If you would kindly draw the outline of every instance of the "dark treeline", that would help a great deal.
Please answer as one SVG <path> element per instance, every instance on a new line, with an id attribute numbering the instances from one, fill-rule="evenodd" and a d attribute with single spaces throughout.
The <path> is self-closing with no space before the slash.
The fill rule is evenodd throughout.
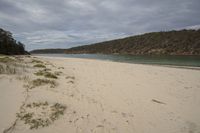
<path id="1" fill-rule="evenodd" d="M 12 33 L 8 31 L 6 31 L 0 28 L 0 54 L 13 55 L 29 54 L 25 51 L 24 44 L 20 43 L 22 42 L 18 42 L 12 37 Z"/>
<path id="2" fill-rule="evenodd" d="M 49 54 L 53 53 L 54 54 L 64 54 L 65 53 L 65 49 L 37 49 L 39 50 L 34 50 L 30 52 L 32 53 L 35 54 L 33 53 L 40 54 Z"/>

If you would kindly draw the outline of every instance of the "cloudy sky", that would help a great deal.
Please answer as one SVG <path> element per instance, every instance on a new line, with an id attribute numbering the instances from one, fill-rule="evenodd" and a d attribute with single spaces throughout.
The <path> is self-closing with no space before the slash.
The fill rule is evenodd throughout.
<path id="1" fill-rule="evenodd" d="M 42 48 L 67 48 L 80 45 L 89 44 L 96 42 L 118 38 L 154 31 L 161 31 L 176 29 L 195 27 L 200 27 L 200 0 L 0 0 L 0 27 L 4 29 L 12 32 L 14 37 L 25 44 L 27 50 Z"/>

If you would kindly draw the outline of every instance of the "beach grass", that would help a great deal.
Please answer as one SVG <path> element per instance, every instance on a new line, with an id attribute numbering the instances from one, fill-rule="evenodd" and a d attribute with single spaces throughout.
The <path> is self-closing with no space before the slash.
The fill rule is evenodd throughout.
<path id="1" fill-rule="evenodd" d="M 42 68 L 46 68 L 46 66 L 42 64 L 35 64 L 34 67 Z"/>
<path id="2" fill-rule="evenodd" d="M 37 129 L 41 127 L 46 127 L 53 123 L 56 120 L 62 115 L 64 115 L 64 111 L 66 110 L 66 106 L 62 105 L 59 103 L 52 104 L 50 105 L 47 101 L 45 102 L 35 102 L 27 104 L 22 108 L 24 109 L 19 112 L 21 113 L 17 113 L 17 117 L 22 121 L 24 121 L 24 125 L 25 124 L 29 125 L 29 128 L 32 129 Z M 35 110 L 40 110 L 39 112 Z"/>
<path id="3" fill-rule="evenodd" d="M 0 74 L 16 74 L 16 70 L 17 71 L 15 67 L 10 67 L 9 65 L 5 64 L 0 64 Z"/>
<path id="4" fill-rule="evenodd" d="M 34 59 L 33 58 L 32 63 L 38 63 L 42 64 L 43 62 L 39 60 Z"/>
<path id="5" fill-rule="evenodd" d="M 50 85 L 51 88 L 54 88 L 58 85 L 57 84 L 54 80 L 44 79 L 38 79 L 40 78 L 33 80 L 31 83 L 31 88 L 35 88 L 39 86 L 48 85 Z"/>
<path id="6" fill-rule="evenodd" d="M 7 56 L 2 56 L 1 58 L 0 56 L 0 62 L 2 63 L 6 63 L 12 62 L 16 61 L 12 58 Z"/>
<path id="7" fill-rule="evenodd" d="M 45 69 L 41 70 L 37 71 L 39 72 L 33 73 L 37 76 L 43 76 L 47 78 L 51 78 L 55 79 L 59 78 L 55 75 L 57 74 L 52 73 Z"/>

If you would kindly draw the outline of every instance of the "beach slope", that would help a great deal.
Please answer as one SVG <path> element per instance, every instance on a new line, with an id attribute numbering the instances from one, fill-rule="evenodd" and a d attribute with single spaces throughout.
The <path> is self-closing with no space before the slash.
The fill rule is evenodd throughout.
<path id="1" fill-rule="evenodd" d="M 0 131 L 4 133 L 67 133 L 65 132 L 74 133 L 196 133 L 200 132 L 200 71 L 196 70 L 136 64 L 120 63 L 105 61 L 92 60 L 88 59 L 41 57 L 21 57 L 21 66 L 15 65 L 20 68 L 24 64 L 23 69 L 16 68 L 19 73 L 13 74 L 4 73 L 0 75 Z M 34 84 L 37 79 L 40 79 L 40 83 Z"/>

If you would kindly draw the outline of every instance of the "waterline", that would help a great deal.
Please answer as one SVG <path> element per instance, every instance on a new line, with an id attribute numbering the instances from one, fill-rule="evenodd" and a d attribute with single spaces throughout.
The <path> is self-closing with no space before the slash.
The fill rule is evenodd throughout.
<path id="1" fill-rule="evenodd" d="M 162 65 L 166 66 L 170 65 L 175 66 L 179 66 L 196 67 L 200 67 L 200 56 L 177 56 L 173 55 L 157 56 L 150 56 L 144 55 L 140 56 L 136 55 L 116 55 L 98 54 L 35 54 L 38 56 L 42 56 L 57 57 L 61 57 L 78 58 L 95 59 L 101 60 L 105 60 L 119 62 L 131 63 L 138 64 L 145 64 L 158 65 Z"/>

